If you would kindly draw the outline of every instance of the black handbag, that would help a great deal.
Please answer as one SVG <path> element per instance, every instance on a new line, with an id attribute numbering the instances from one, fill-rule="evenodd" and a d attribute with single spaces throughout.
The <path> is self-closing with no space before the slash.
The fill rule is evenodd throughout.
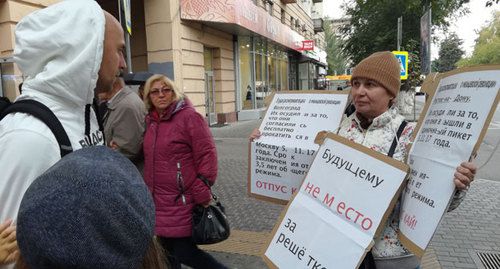
<path id="1" fill-rule="evenodd" d="M 219 201 L 216 195 L 212 193 L 212 197 L 215 202 L 215 205 L 210 205 L 206 207 L 199 205 L 195 206 L 193 210 L 192 219 L 193 220 L 192 239 L 194 243 L 200 245 L 217 243 L 226 240 L 230 234 L 230 227 L 225 214 L 225 209 Z M 200 179 L 210 188 L 207 179 L 199 175 L 198 178 Z"/>

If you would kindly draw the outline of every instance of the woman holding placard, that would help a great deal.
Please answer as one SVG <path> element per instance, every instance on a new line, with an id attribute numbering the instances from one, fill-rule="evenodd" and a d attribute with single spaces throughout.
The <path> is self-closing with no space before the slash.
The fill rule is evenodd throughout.
<path id="1" fill-rule="evenodd" d="M 394 103 L 400 88 L 400 65 L 395 56 L 389 51 L 375 53 L 364 59 L 354 68 L 351 79 L 352 91 L 351 89 L 352 102 L 355 108 L 355 112 L 345 114 L 337 133 L 355 142 L 400 161 L 405 161 L 415 126 L 415 123 L 407 123 L 399 113 Z M 419 260 L 402 245 L 397 236 L 399 228 L 400 201 L 398 201 L 379 238 L 375 238 L 375 244 L 359 268 L 419 268 Z M 465 191 L 473 180 L 477 168 L 473 163 L 465 161 L 457 168 L 454 177 L 454 181 L 457 191 L 448 210 L 453 210 L 458 206 L 465 196 Z M 261 136 L 259 130 L 255 129 L 250 137 L 251 141 Z"/>

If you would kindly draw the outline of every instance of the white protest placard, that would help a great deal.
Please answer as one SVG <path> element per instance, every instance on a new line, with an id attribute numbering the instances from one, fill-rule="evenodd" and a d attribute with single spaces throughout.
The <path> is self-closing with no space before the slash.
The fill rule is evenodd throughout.
<path id="1" fill-rule="evenodd" d="M 339 125 L 347 102 L 348 92 L 344 91 L 297 91 L 293 92 L 282 92 L 276 93 L 259 128 L 262 135 L 259 139 L 249 144 L 249 167 L 248 190 L 249 195 L 264 200 L 285 204 L 299 187 L 309 167 L 318 148 L 314 141 L 316 134 L 321 130 L 335 131 Z"/>
<path id="2" fill-rule="evenodd" d="M 273 235 L 264 254 L 264 260 L 272 268 L 357 268 L 367 252 L 373 246 L 373 238 L 379 234 L 395 204 L 401 190 L 408 170 L 407 165 L 334 134 L 330 132 L 320 148 L 299 190 L 293 198 L 273 230 Z"/>
<path id="3" fill-rule="evenodd" d="M 409 154 L 408 162 L 411 168 L 410 177 L 404 194 L 400 217 L 400 239 L 415 255 L 422 256 L 441 220 L 455 191 L 455 186 L 453 179 L 456 168 L 461 162 L 469 160 L 471 154 L 477 151 L 497 106 L 500 96 L 500 66 L 484 66 L 442 74 L 435 90 L 429 90 L 434 93 L 426 107 L 424 117 L 420 119 L 418 131 Z"/>

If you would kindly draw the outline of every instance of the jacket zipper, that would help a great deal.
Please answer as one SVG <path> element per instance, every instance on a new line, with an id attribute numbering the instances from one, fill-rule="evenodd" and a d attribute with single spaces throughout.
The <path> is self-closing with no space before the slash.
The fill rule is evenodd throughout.
<path id="1" fill-rule="evenodd" d="M 153 145 L 153 197 L 154 197 L 156 186 L 155 181 L 156 183 L 156 168 L 155 170 L 156 162 L 156 152 L 157 148 L 156 146 L 158 134 L 159 126 L 159 122 L 156 122 L 154 142 Z"/>
<path id="2" fill-rule="evenodd" d="M 184 183 L 181 171 L 181 166 L 180 162 L 177 162 L 177 174 L 176 178 L 179 191 L 180 192 L 175 199 L 176 202 L 180 197 L 183 204 L 184 205 L 186 205 L 186 199 L 184 194 L 185 190 Z"/>

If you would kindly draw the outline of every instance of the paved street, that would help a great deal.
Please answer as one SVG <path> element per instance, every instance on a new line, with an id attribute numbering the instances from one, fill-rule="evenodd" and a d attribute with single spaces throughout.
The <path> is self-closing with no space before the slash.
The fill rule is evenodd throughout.
<path id="1" fill-rule="evenodd" d="M 231 268 L 251 269 L 256 268 L 267 268 L 260 256 L 269 234 L 283 207 L 274 204 L 247 197 L 247 167 L 248 149 L 247 136 L 261 121 L 254 121 L 237 122 L 229 126 L 212 129 L 217 145 L 219 157 L 219 173 L 218 182 L 214 189 L 221 199 L 226 208 L 229 220 L 233 230 L 232 236 L 225 242 L 204 247 Z M 500 114 L 498 110 L 494 123 L 490 128 L 476 162 L 481 166 L 491 154 L 491 160 L 478 172 L 478 176 L 461 206 L 457 210 L 446 214 L 430 245 L 423 260 L 422 268 L 481 268 L 476 264 L 477 252 L 495 252 L 500 254 L 500 185 L 497 166 L 500 161 L 499 149 L 493 150 L 500 137 Z"/>

